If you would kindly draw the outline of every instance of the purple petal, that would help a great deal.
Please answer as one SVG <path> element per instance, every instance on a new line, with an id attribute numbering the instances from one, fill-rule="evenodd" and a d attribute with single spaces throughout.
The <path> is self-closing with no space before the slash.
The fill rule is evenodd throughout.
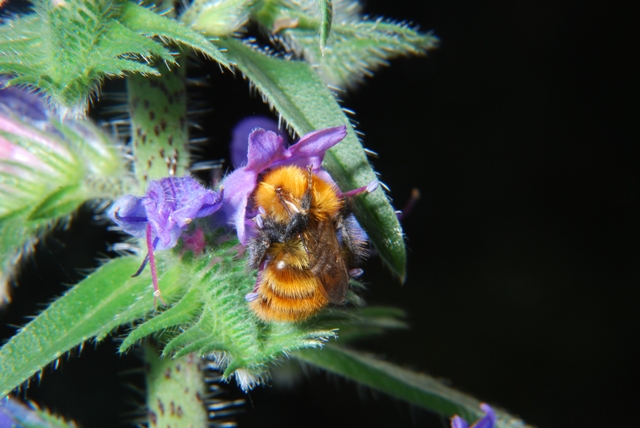
<path id="1" fill-rule="evenodd" d="M 25 426 L 37 426 L 46 427 L 51 426 L 43 419 L 31 408 L 12 398 L 6 397 L 0 399 L 0 428 L 11 428 Z"/>
<path id="2" fill-rule="evenodd" d="M 337 127 L 324 129 L 312 132 L 305 135 L 296 143 L 287 150 L 287 156 L 293 158 L 318 158 L 321 162 L 324 157 L 325 152 L 330 148 L 334 146 L 346 137 L 346 125 Z M 307 165 L 298 165 L 302 167 Z"/>
<path id="3" fill-rule="evenodd" d="M 171 220 L 182 228 L 190 224 L 193 219 L 211 215 L 219 209 L 222 203 L 222 195 L 211 190 L 203 188 L 198 182 L 189 177 L 185 177 L 179 181 L 174 180 L 171 184 L 178 202 L 176 209 L 170 216 Z"/>
<path id="4" fill-rule="evenodd" d="M 468 426 L 467 422 L 462 419 L 462 418 L 458 416 L 454 416 L 451 420 L 451 428 L 468 428 Z"/>
<path id="5" fill-rule="evenodd" d="M 240 242 L 245 246 L 250 238 L 246 232 L 246 225 L 245 221 L 248 199 L 255 187 L 259 173 L 268 168 L 276 161 L 283 158 L 285 150 L 283 138 L 274 132 L 261 129 L 256 129 L 249 136 L 248 161 L 246 166 L 236 170 L 224 179 L 222 184 L 228 195 L 223 206 L 227 221 L 236 229 Z"/>
<path id="6" fill-rule="evenodd" d="M 118 200 L 110 209 L 108 215 L 123 231 L 135 237 L 144 237 L 147 220 L 146 210 L 142 204 L 142 198 L 131 195 L 125 195 Z"/>
<path id="7" fill-rule="evenodd" d="M 346 135 L 346 126 L 340 126 L 311 132 L 302 137 L 299 141 L 290 147 L 285 153 L 285 160 L 279 162 L 275 162 L 271 167 L 277 167 L 287 165 L 295 165 L 305 169 L 308 166 L 312 166 L 312 172 L 323 180 L 337 186 L 334 180 L 321 166 L 326 151 L 341 141 Z"/>
<path id="8" fill-rule="evenodd" d="M 486 415 L 480 419 L 471 426 L 471 428 L 494 428 L 496 424 L 497 419 L 495 414 L 493 410 L 489 405 L 485 403 L 481 403 L 480 407 Z M 451 428 L 468 428 L 468 423 L 458 416 L 454 416 L 451 420 Z"/>
<path id="9" fill-rule="evenodd" d="M 48 121 L 48 112 L 42 97 L 33 91 L 19 87 L 6 87 L 6 84 L 9 79 L 5 76 L 0 76 L 0 109 L 5 109 L 12 114 L 24 119 L 29 119 L 34 122 L 44 122 Z"/>
<path id="10" fill-rule="evenodd" d="M 346 135 L 346 126 L 341 126 L 312 132 L 303 136 L 300 140 L 284 152 L 284 159 L 274 162 L 272 167 L 277 167 L 287 165 L 295 165 L 304 168 L 308 166 L 312 166 L 312 172 L 317 175 L 322 179 L 335 185 L 334 181 L 331 177 L 321 166 L 326 150 L 332 147 L 342 140 Z"/>
<path id="11" fill-rule="evenodd" d="M 250 116 L 240 121 L 234 128 L 232 132 L 232 141 L 230 147 L 232 165 L 237 169 L 247 165 L 247 158 L 249 139 L 249 135 L 258 128 L 260 128 L 278 133 L 284 139 L 286 144 L 287 136 L 279 132 L 278 122 L 270 118 L 262 116 Z"/>
<path id="12" fill-rule="evenodd" d="M 148 221 L 152 227 L 153 235 L 160 238 L 160 245 L 164 249 L 173 247 L 178 240 L 174 229 L 180 230 L 178 226 L 170 220 L 171 213 L 176 210 L 178 202 L 170 182 L 163 179 L 159 181 L 150 181 L 147 192 L 143 198 L 143 205 L 147 214 Z"/>
<path id="13" fill-rule="evenodd" d="M 142 197 L 127 195 L 118 200 L 111 209 L 109 215 L 124 231 L 136 237 L 144 237 L 147 223 L 151 224 L 152 236 L 160 240 L 154 249 L 159 250 L 169 249 L 175 246 L 184 228 L 196 218 L 209 216 L 218 210 L 222 204 L 222 194 L 206 189 L 191 177 L 170 177 L 155 181 L 150 181 L 146 194 Z"/>
<path id="14" fill-rule="evenodd" d="M 258 175 L 258 173 L 252 170 L 246 168 L 242 168 L 233 172 L 222 182 L 227 196 L 223 205 L 224 213 L 226 217 L 226 221 L 232 225 L 237 231 L 240 242 L 245 246 L 248 242 L 248 237 L 245 232 L 245 222 L 246 210 L 249 197 L 255 187 Z"/>
<path id="15" fill-rule="evenodd" d="M 486 403 L 481 403 L 480 408 L 485 412 L 485 416 L 478 421 L 472 428 L 494 428 L 496 421 L 496 416 L 492 408 Z"/>
<path id="16" fill-rule="evenodd" d="M 277 134 L 271 131 L 267 131 L 263 129 L 258 129 L 249 134 L 248 162 L 245 168 L 260 171 L 270 167 L 273 163 L 283 158 L 285 154 L 284 139 Z"/>

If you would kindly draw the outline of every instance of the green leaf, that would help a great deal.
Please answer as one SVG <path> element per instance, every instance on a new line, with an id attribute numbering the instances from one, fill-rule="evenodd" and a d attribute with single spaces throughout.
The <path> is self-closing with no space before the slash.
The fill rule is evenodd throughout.
<path id="1" fill-rule="evenodd" d="M 307 62 L 314 65 L 325 83 L 339 87 L 354 87 L 381 66 L 387 65 L 389 60 L 404 55 L 424 55 L 428 51 L 436 48 L 439 42 L 438 38 L 430 33 L 421 33 L 414 27 L 405 22 L 398 23 L 388 19 L 370 19 L 362 15 L 359 5 L 349 0 L 333 0 L 333 19 L 327 22 L 328 9 L 324 7 L 325 0 L 303 0 L 294 2 L 287 1 L 279 2 L 267 1 L 261 10 L 254 14 L 256 20 L 270 31 L 284 46 L 287 50 L 304 57 Z M 294 22 L 295 25 L 279 26 L 274 24 L 283 21 Z M 320 32 L 320 43 L 316 42 Z M 331 38 L 329 34 L 328 25 L 331 30 Z"/>
<path id="2" fill-rule="evenodd" d="M 302 350 L 291 353 L 295 358 L 341 376 L 421 407 L 435 412 L 447 417 L 451 417 L 456 414 L 468 421 L 474 421 L 483 416 L 483 412 L 479 409 L 480 401 L 444 385 L 435 379 L 425 374 L 411 371 L 362 353 L 332 345 L 327 345 L 321 350 Z M 528 427 L 523 421 L 499 409 L 495 409 L 498 420 L 495 428 L 521 428 Z"/>
<path id="3" fill-rule="evenodd" d="M 123 9 L 122 22 L 124 25 L 132 30 L 149 37 L 155 36 L 168 39 L 174 41 L 203 54 L 212 59 L 225 66 L 229 66 L 228 61 L 218 48 L 209 41 L 206 37 L 175 21 L 157 14 L 147 9 L 132 2 L 127 1 Z"/>
<path id="4" fill-rule="evenodd" d="M 76 184 L 62 187 L 46 196 L 44 200 L 33 209 L 28 215 L 26 221 L 34 221 L 54 219 L 59 217 L 65 213 L 71 212 L 81 205 L 87 198 L 83 194 L 80 188 L 82 184 Z"/>
<path id="5" fill-rule="evenodd" d="M 308 64 L 298 61 L 292 61 L 271 57 L 256 51 L 231 38 L 225 38 L 220 41 L 227 49 L 227 56 L 266 98 L 272 106 L 293 128 L 300 136 L 314 130 L 341 125 L 346 125 L 348 129 L 347 137 L 339 144 L 328 152 L 325 158 L 324 165 L 342 189 L 353 189 L 367 184 L 377 178 L 369 164 L 363 149 L 352 126 L 333 96 Z M 380 188 L 379 189 L 367 196 L 356 198 L 356 214 L 382 258 L 396 275 L 403 281 L 405 276 L 406 254 L 402 231 L 393 208 Z"/>
<path id="6" fill-rule="evenodd" d="M 151 62 L 151 57 L 173 65 L 175 61 L 169 49 L 162 44 L 172 42 L 197 51 L 225 65 L 227 61 L 222 53 L 202 35 L 175 21 L 127 0 L 68 0 L 61 2 L 38 0 L 34 2 L 34 13 L 5 20 L 0 27 L 0 73 L 12 76 L 8 85 L 24 84 L 39 89 L 50 98 L 54 105 L 65 116 L 77 117 L 85 114 L 90 95 L 97 91 L 100 81 L 106 77 L 128 73 L 159 74 Z"/>
<path id="7" fill-rule="evenodd" d="M 408 329 L 408 324 L 404 321 L 405 315 L 404 311 L 397 308 L 373 306 L 361 308 L 351 311 L 352 317 L 343 324 L 339 325 L 339 337 L 340 343 L 348 343 L 373 336 L 387 333 L 391 330 Z"/>
<path id="8" fill-rule="evenodd" d="M 9 295 L 10 281 L 15 275 L 16 267 L 25 254 L 30 252 L 44 229 L 44 227 L 39 228 L 38 225 L 27 225 L 22 216 L 25 213 L 17 213 L 17 215 L 0 219 L 0 305 L 9 300 Z"/>
<path id="9" fill-rule="evenodd" d="M 135 257 L 127 257 L 113 260 L 104 265 L 71 289 L 23 328 L 0 349 L 0 397 L 4 395 L 24 382 L 46 365 L 61 357 L 64 353 L 92 338 L 100 341 L 116 327 L 141 317 L 153 308 L 153 295 L 148 277 L 144 275 L 131 279 L 132 274 L 139 266 L 142 259 Z M 164 298 L 170 301 L 175 297 L 176 286 L 166 286 L 162 289 Z M 175 271 L 165 272 L 163 284 L 176 283 Z"/>

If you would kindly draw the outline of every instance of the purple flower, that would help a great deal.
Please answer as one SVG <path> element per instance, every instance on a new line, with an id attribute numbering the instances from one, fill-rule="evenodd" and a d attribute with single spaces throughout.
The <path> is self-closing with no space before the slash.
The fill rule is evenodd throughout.
<path id="1" fill-rule="evenodd" d="M 8 397 L 0 398 L 0 428 L 9 428 L 26 426 L 46 428 L 52 426 L 32 409 L 21 403 L 15 399 Z"/>
<path id="2" fill-rule="evenodd" d="M 140 269 L 134 276 L 138 275 L 142 271 L 148 259 L 150 264 L 155 294 L 158 298 L 160 294 L 157 284 L 157 276 L 153 251 L 174 248 L 181 234 L 194 219 L 209 216 L 218 210 L 222 204 L 223 194 L 203 187 L 193 178 L 187 176 L 162 178 L 158 181 L 150 181 L 146 194 L 142 198 L 131 195 L 125 195 L 116 202 L 109 211 L 110 218 L 127 233 L 139 238 L 145 237 L 148 249 L 148 254 Z"/>
<path id="3" fill-rule="evenodd" d="M 127 233 L 140 238 L 145 236 L 147 224 L 151 225 L 153 239 L 159 239 L 153 249 L 162 250 L 173 248 L 183 230 L 190 224 L 193 219 L 209 216 L 220 208 L 222 201 L 222 194 L 204 188 L 195 179 L 188 177 L 173 177 L 163 178 L 158 181 L 150 181 L 146 194 L 142 197 L 126 195 L 119 199 L 112 207 L 109 213 L 110 217 Z"/>
<path id="4" fill-rule="evenodd" d="M 261 129 L 254 130 L 249 136 L 248 157 L 246 166 L 238 169 L 226 177 L 222 183 L 228 196 L 223 206 L 223 210 L 227 221 L 233 225 L 237 231 L 240 242 L 244 245 L 248 243 L 251 233 L 247 231 L 248 219 L 252 218 L 252 213 L 247 213 L 248 200 L 255 187 L 260 173 L 269 168 L 291 165 L 296 165 L 304 168 L 311 165 L 312 172 L 328 183 L 336 184 L 330 176 L 321 166 L 325 152 L 343 139 L 346 135 L 346 126 L 340 126 L 316 131 L 307 134 L 289 148 L 285 148 L 283 138 L 274 132 Z"/>
<path id="5" fill-rule="evenodd" d="M 44 123 L 48 122 L 50 113 L 47 109 L 43 97 L 39 94 L 22 87 L 7 87 L 6 84 L 9 79 L 7 76 L 0 76 L 0 110 L 3 114 L 7 113 L 23 119 L 38 123 Z"/>
<path id="6" fill-rule="evenodd" d="M 35 181 L 38 175 L 43 173 L 50 176 L 57 173 L 47 160 L 53 154 L 65 160 L 71 160 L 73 155 L 60 137 L 64 136 L 49 121 L 49 113 L 46 109 L 43 99 L 37 94 L 24 88 L 16 87 L 5 87 L 7 78 L 0 75 L 0 174 L 15 177 L 22 181 Z M 0 192 L 12 193 L 14 187 L 1 183 Z M 6 213 L 0 212 L 0 216 Z"/>
<path id="7" fill-rule="evenodd" d="M 232 132 L 232 141 L 230 145 L 230 154 L 231 162 L 235 168 L 241 168 L 247 164 L 247 156 L 249 136 L 253 130 L 260 128 L 277 133 L 284 139 L 284 143 L 288 146 L 288 138 L 286 133 L 279 132 L 278 123 L 273 119 L 263 116 L 250 116 L 243 119 L 237 123 Z"/>
<path id="8" fill-rule="evenodd" d="M 497 420 L 495 414 L 493 410 L 488 404 L 482 403 L 479 407 L 485 412 L 485 416 L 480 419 L 472 425 L 470 428 L 494 428 Z M 469 427 L 468 423 L 458 416 L 454 416 L 451 420 L 451 428 L 469 428 Z"/>

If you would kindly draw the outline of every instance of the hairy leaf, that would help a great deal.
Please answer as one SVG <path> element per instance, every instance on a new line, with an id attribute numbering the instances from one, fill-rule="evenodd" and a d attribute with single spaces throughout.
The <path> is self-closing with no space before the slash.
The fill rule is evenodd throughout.
<path id="1" fill-rule="evenodd" d="M 358 3 L 348 0 L 333 0 L 333 19 L 328 21 L 327 14 L 328 9 L 323 6 L 324 0 L 320 1 L 321 7 L 317 5 L 318 0 L 298 0 L 296 1 L 266 1 L 261 10 L 255 13 L 256 20 L 268 29 L 290 51 L 305 58 L 310 64 L 317 65 L 317 69 L 324 82 L 339 87 L 348 87 L 355 86 L 381 66 L 386 65 L 390 59 L 405 55 L 422 55 L 438 46 L 439 39 L 430 33 L 421 33 L 414 27 L 405 22 L 397 23 L 388 19 L 370 19 L 362 15 Z M 276 25 L 280 22 L 289 22 L 289 26 Z M 330 38 L 328 28 L 332 29 Z M 317 42 L 320 33 L 320 43 Z"/>
<path id="2" fill-rule="evenodd" d="M 97 91 L 100 81 L 106 77 L 128 73 L 159 74 L 151 62 L 152 58 L 171 64 L 175 63 L 173 55 L 160 41 L 177 43 L 200 52 L 225 65 L 226 61 L 221 52 L 202 35 L 169 18 L 157 14 L 135 3 L 125 0 L 79 0 L 53 1 L 39 0 L 34 3 L 34 13 L 6 20 L 0 27 L 0 74 L 11 75 L 10 85 L 27 85 L 40 90 L 49 97 L 53 104 L 65 116 L 82 116 L 86 111 L 90 95 Z"/>
<path id="3" fill-rule="evenodd" d="M 304 350 L 297 351 L 292 354 L 295 358 L 339 375 L 413 404 L 435 412 L 447 417 L 458 415 L 467 420 L 476 420 L 484 415 L 479 406 L 481 401 L 453 389 L 425 374 L 411 371 L 362 353 L 333 345 L 328 345 L 320 351 Z M 523 421 L 503 411 L 497 410 L 498 423 L 495 428 L 523 428 L 528 427 Z"/>
<path id="4" fill-rule="evenodd" d="M 141 317 L 153 307 L 153 295 L 149 288 L 149 279 L 143 276 L 131 279 L 131 274 L 138 268 L 141 258 L 128 257 L 114 260 L 106 264 L 71 289 L 23 328 L 0 349 L 0 397 L 19 386 L 33 375 L 70 350 L 93 338 L 99 341 L 116 327 Z M 163 291 L 165 298 L 172 299 L 175 288 L 165 287 Z"/>
<path id="5" fill-rule="evenodd" d="M 238 259 L 239 246 L 236 239 L 213 235 L 209 239 L 213 246 L 205 255 L 194 258 L 192 262 L 185 260 L 181 264 L 185 270 L 185 292 L 177 302 L 161 314 L 137 326 L 121 344 L 122 353 L 144 337 L 164 333 L 163 339 L 167 342 L 162 355 L 179 357 L 190 353 L 212 356 L 214 365 L 224 373 L 225 379 L 234 376 L 243 390 L 251 389 L 268 377 L 268 364 L 295 349 L 320 346 L 330 337 L 336 335 L 328 326 L 331 322 L 324 323 L 317 319 L 297 324 L 263 324 L 250 310 L 244 296 L 254 288 L 255 276 L 247 275 L 245 258 Z"/>

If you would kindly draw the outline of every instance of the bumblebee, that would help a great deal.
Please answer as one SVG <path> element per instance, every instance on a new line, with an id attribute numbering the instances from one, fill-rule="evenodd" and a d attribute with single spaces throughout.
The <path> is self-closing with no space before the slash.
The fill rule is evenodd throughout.
<path id="1" fill-rule="evenodd" d="M 258 270 L 256 285 L 253 292 L 246 296 L 252 310 L 264 321 L 301 321 L 311 316 L 330 303 L 343 304 L 347 292 L 350 276 L 356 276 L 362 272 L 357 266 L 366 256 L 366 237 L 348 208 L 348 197 L 369 190 L 371 186 L 343 194 L 333 185 L 313 174 L 311 168 L 303 169 L 296 166 L 283 166 L 265 172 L 252 196 L 254 210 L 258 213 L 254 219 L 259 233 L 249 242 L 250 268 Z"/>

